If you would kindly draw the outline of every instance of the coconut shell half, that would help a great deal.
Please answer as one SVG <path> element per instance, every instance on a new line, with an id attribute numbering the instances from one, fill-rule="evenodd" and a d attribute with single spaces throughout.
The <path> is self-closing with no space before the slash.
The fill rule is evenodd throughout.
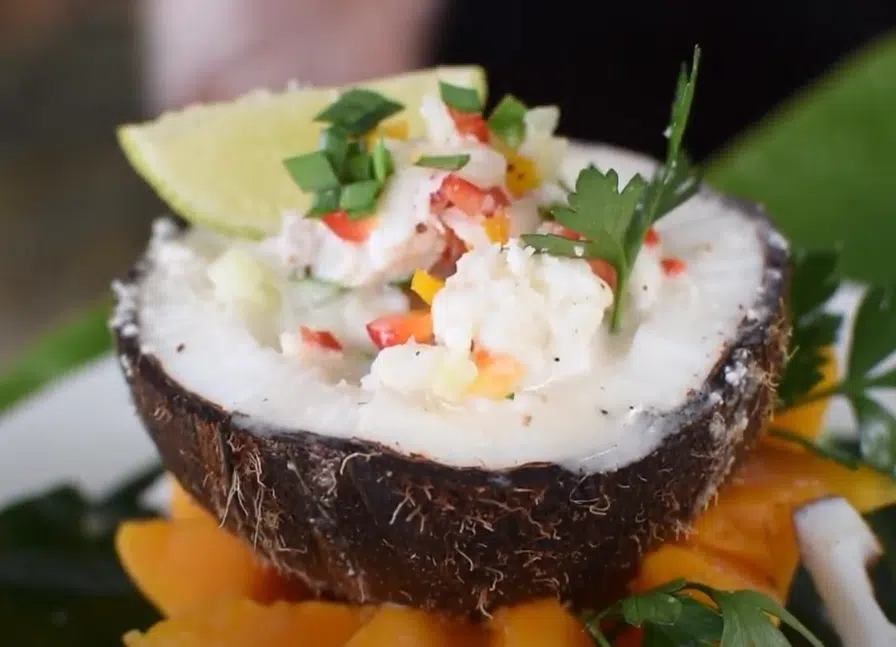
<path id="1" fill-rule="evenodd" d="M 756 303 L 747 308 L 734 338 L 727 341 L 703 385 L 667 417 L 676 427 L 650 454 L 615 471 L 581 474 L 552 463 L 532 463 L 509 469 L 459 468 L 400 453 L 371 442 L 333 438 L 298 429 L 249 431 L 234 422 L 235 415 L 173 380 L 151 350 L 141 351 L 138 312 L 141 278 L 149 266 L 141 262 L 119 288 L 120 303 L 113 327 L 122 364 L 137 409 L 166 466 L 188 490 L 230 530 L 252 544 L 260 554 L 286 572 L 299 576 L 321 595 L 356 603 L 395 603 L 465 615 L 487 614 L 496 607 L 538 597 L 557 597 L 579 609 L 596 607 L 619 595 L 648 550 L 683 531 L 704 508 L 734 465 L 749 451 L 770 417 L 788 334 L 785 313 L 788 261 L 786 245 L 763 211 L 754 204 L 717 198 L 755 222 L 764 255 L 764 272 Z"/>

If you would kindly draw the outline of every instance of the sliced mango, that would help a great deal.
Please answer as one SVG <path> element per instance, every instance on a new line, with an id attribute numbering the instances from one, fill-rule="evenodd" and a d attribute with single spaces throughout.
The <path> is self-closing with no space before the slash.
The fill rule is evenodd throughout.
<path id="1" fill-rule="evenodd" d="M 170 509 L 170 518 L 180 520 L 187 520 L 202 519 L 217 524 L 211 513 L 199 504 L 183 487 L 174 477 L 169 475 L 172 485 L 171 496 L 169 505 Z"/>
<path id="2" fill-rule="evenodd" d="M 161 621 L 145 633 L 131 631 L 122 638 L 126 647 L 288 647 L 303 645 L 318 647 L 342 647 L 363 623 L 364 613 L 360 608 L 324 602 L 306 602 L 295 604 L 280 602 L 267 607 L 245 599 L 223 601 L 198 608 L 175 619 Z"/>
<path id="3" fill-rule="evenodd" d="M 384 605 L 376 613 L 346 644 L 346 647 L 487 647 L 486 633 L 474 625 L 448 620 L 440 615 L 398 606 Z"/>
<path id="4" fill-rule="evenodd" d="M 583 625 L 580 621 L 555 600 L 540 600 L 499 610 L 489 622 L 488 626 L 492 634 L 488 647 L 592 647 L 593 643 Z"/>
<path id="5" fill-rule="evenodd" d="M 176 616 L 210 600 L 242 597 L 259 602 L 307 597 L 307 593 L 301 585 L 286 580 L 256 557 L 250 546 L 204 519 L 173 521 L 157 520 L 124 522 L 116 533 L 116 550 L 125 570 L 141 592 L 166 616 Z"/>

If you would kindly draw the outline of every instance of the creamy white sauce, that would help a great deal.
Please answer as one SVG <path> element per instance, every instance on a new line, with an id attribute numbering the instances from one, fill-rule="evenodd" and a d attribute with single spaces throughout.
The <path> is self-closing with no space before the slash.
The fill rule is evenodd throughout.
<path id="1" fill-rule="evenodd" d="M 344 373 L 320 364 L 301 362 L 259 342 L 241 321 L 219 305 L 207 268 L 222 249 L 210 235 L 201 231 L 188 234 L 182 242 L 157 238 L 150 253 L 153 269 L 145 279 L 139 306 L 142 342 L 158 356 L 168 373 L 185 387 L 238 414 L 241 424 L 263 433 L 265 428 L 300 429 L 337 437 L 373 441 L 400 452 L 422 455 L 449 465 L 507 468 L 535 461 L 549 461 L 587 472 L 617 468 L 648 454 L 674 426 L 657 415 L 679 408 L 691 389 L 699 389 L 756 296 L 762 279 L 763 255 L 755 224 L 712 195 L 703 193 L 657 224 L 664 252 L 687 261 L 687 275 L 655 291 L 649 309 L 634 308 L 622 335 L 597 334 L 581 359 L 587 367 L 574 378 L 519 392 L 513 400 L 457 399 L 386 389 L 362 390 L 356 378 L 369 368 L 369 359 L 355 358 Z M 563 167 L 564 180 L 572 185 L 578 170 L 590 161 L 602 168 L 615 168 L 624 182 L 637 170 L 648 175 L 652 165 L 645 159 L 606 148 L 572 147 Z M 358 296 L 350 293 L 324 325 L 343 325 L 359 338 L 361 321 L 349 321 L 354 306 L 366 317 L 364 306 L 349 303 Z M 400 310 L 404 306 L 386 292 L 373 296 L 373 310 L 388 302 Z M 440 362 L 457 360 L 444 354 L 412 369 L 426 372 Z M 312 308 L 313 316 L 325 317 L 322 308 Z M 451 383 L 440 394 L 450 396 Z"/>

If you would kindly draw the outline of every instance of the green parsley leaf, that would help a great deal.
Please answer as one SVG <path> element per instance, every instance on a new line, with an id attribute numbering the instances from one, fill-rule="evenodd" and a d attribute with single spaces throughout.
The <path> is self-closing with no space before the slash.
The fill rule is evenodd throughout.
<path id="1" fill-rule="evenodd" d="M 337 100 L 317 115 L 314 120 L 331 124 L 335 128 L 351 136 L 361 136 L 372 130 L 382 121 L 404 109 L 403 105 L 387 98 L 375 91 L 357 88 L 345 91 Z"/>
<path id="2" fill-rule="evenodd" d="M 675 580 L 663 586 L 621 600 L 604 610 L 585 619 L 586 626 L 599 646 L 606 647 L 611 644 L 600 628 L 603 620 L 616 620 L 632 626 L 644 628 L 644 645 L 651 647 L 711 646 L 730 647 L 786 647 L 790 644 L 769 616 L 774 616 L 803 636 L 814 647 L 823 647 L 817 638 L 789 612 L 761 593 L 747 590 L 724 592 L 699 583 L 680 580 Z M 710 605 L 689 595 L 689 591 L 698 591 L 709 597 L 716 606 Z"/>
<path id="3" fill-rule="evenodd" d="M 525 136 L 525 117 L 528 110 L 526 106 L 514 96 L 507 94 L 498 104 L 492 112 L 487 121 L 489 129 L 494 135 L 508 146 L 515 149 L 520 146 Z"/>
<path id="4" fill-rule="evenodd" d="M 320 191 L 315 194 L 312 206 L 307 215 L 313 218 L 319 218 L 339 209 L 341 189 L 337 186 L 336 188 Z"/>
<path id="5" fill-rule="evenodd" d="M 425 155 L 420 157 L 416 162 L 417 166 L 443 170 L 454 171 L 461 169 L 470 161 L 470 154 L 460 154 L 458 155 L 439 155 L 435 156 Z"/>
<path id="6" fill-rule="evenodd" d="M 393 159 L 391 153 L 381 138 L 377 143 L 372 152 L 373 171 L 375 179 L 383 184 L 389 176 L 393 173 L 394 169 Z"/>
<path id="7" fill-rule="evenodd" d="M 552 213 L 558 222 L 585 237 L 586 244 L 573 247 L 544 237 L 523 236 L 524 242 L 539 251 L 568 256 L 570 248 L 574 256 L 605 260 L 616 269 L 617 283 L 610 331 L 619 331 L 629 275 L 651 225 L 695 194 L 699 187 L 699 177 L 681 148 L 693 99 L 700 57 L 699 46 L 695 51 L 690 75 L 684 66 L 679 77 L 666 135 L 669 141 L 666 162 L 656 170 L 649 183 L 636 174 L 621 192 L 618 187 L 618 174 L 612 169 L 604 173 L 592 165 L 580 172 L 574 192 L 568 194 L 569 206 L 555 208 Z"/>
<path id="8" fill-rule="evenodd" d="M 342 189 L 339 201 L 339 208 L 348 211 L 350 217 L 354 215 L 357 217 L 364 215 L 372 211 L 375 205 L 376 199 L 381 188 L 381 184 L 375 180 L 365 180 L 346 185 Z"/>
<path id="9" fill-rule="evenodd" d="M 481 113 L 483 109 L 483 102 L 476 89 L 463 87 L 454 85 L 440 81 L 439 86 L 441 99 L 449 107 L 459 112 L 468 113 Z"/>
<path id="10" fill-rule="evenodd" d="M 349 182 L 357 182 L 366 180 L 370 180 L 374 178 L 373 160 L 371 154 L 365 152 L 361 152 L 349 158 L 346 163 L 345 180 Z"/>
<path id="11" fill-rule="evenodd" d="M 345 164 L 348 157 L 351 144 L 347 136 L 340 131 L 332 128 L 327 128 L 321 134 L 320 145 L 320 149 L 324 151 L 329 159 L 332 167 L 337 176 L 342 177 L 344 173 Z"/>
<path id="12" fill-rule="evenodd" d="M 297 185 L 305 192 L 314 192 L 329 189 L 338 188 L 340 183 L 327 154 L 321 150 L 286 159 L 283 163 Z"/>
<path id="13" fill-rule="evenodd" d="M 769 431 L 770 435 L 802 446 L 809 451 L 822 458 L 836 462 L 851 470 L 857 470 L 861 462 L 855 452 L 846 447 L 830 442 L 816 441 L 795 432 L 775 427 Z"/>
<path id="14" fill-rule="evenodd" d="M 896 290 L 891 287 L 872 287 L 866 293 L 858 309 L 854 326 L 855 335 L 853 339 L 847 368 L 848 380 L 864 377 L 896 349 Z"/>
<path id="15" fill-rule="evenodd" d="M 877 470 L 896 478 L 896 417 L 887 409 L 871 398 L 866 395 L 851 395 L 849 399 L 858 422 L 859 448 L 862 456 L 868 464 Z"/>

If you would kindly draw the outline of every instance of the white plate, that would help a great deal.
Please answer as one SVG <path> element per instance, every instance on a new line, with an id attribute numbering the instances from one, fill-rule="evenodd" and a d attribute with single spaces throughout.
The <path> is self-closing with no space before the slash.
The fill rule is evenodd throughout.
<path id="1" fill-rule="evenodd" d="M 24 401 L 0 419 L 0 505 L 40 489 L 67 482 L 81 486 L 89 495 L 98 495 L 106 488 L 156 459 L 155 449 L 136 417 L 116 357 L 109 355 L 95 361 Z M 832 300 L 831 309 L 851 314 L 862 291 L 857 286 L 846 286 Z M 832 428 L 852 427 L 851 414 L 842 403 L 835 403 L 830 412 L 829 421 Z M 881 399 L 896 411 L 896 398 L 890 392 Z M 838 350 L 841 366 L 844 347 L 848 340 L 843 340 Z"/>

